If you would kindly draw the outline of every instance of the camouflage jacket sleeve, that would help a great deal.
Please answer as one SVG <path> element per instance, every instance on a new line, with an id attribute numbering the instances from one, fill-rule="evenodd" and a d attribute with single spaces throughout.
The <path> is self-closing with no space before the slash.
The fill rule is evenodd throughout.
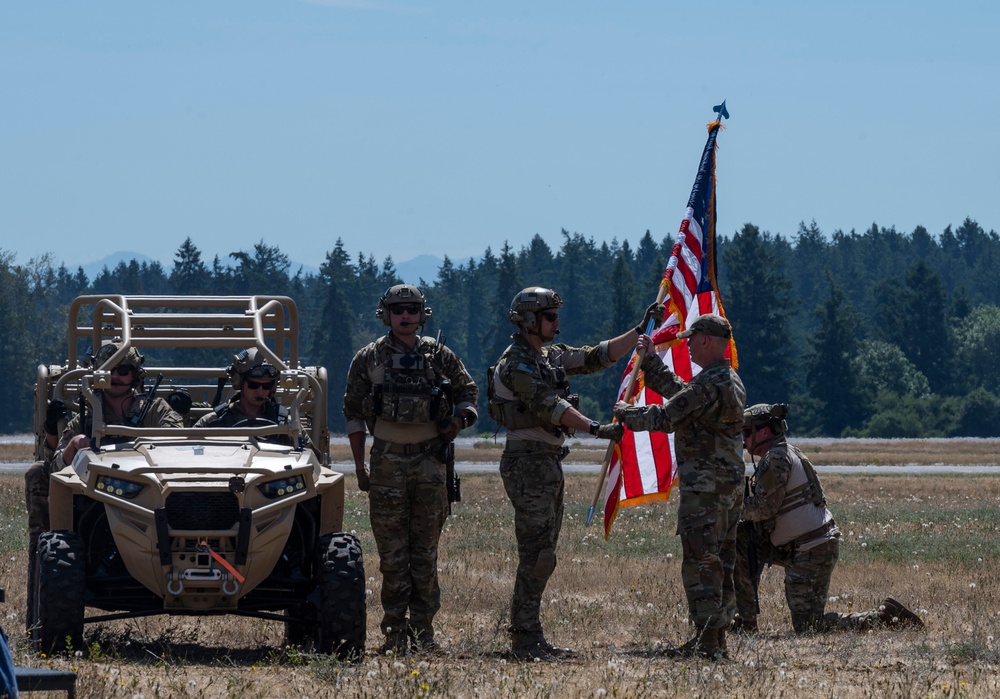
<path id="1" fill-rule="evenodd" d="M 183 427 L 183 418 L 171 408 L 169 404 L 162 398 L 157 397 L 153 400 L 147 413 L 143 421 L 142 427 L 165 427 L 178 428 Z"/>
<path id="2" fill-rule="evenodd" d="M 537 356 L 527 344 L 515 337 L 515 341 L 501 357 L 497 372 L 497 377 L 502 385 L 509 390 L 515 399 L 523 403 L 533 415 L 553 425 L 559 425 L 562 414 L 570 407 L 570 403 L 562 397 L 558 388 L 551 379 L 547 380 L 546 374 L 555 375 L 545 357 Z"/>
<path id="3" fill-rule="evenodd" d="M 82 433 L 79 414 L 77 414 L 69 420 L 60 437 L 54 456 L 62 451 L 76 435 Z"/>
<path id="4" fill-rule="evenodd" d="M 594 373 L 615 364 L 608 355 L 608 341 L 602 341 L 597 346 L 571 347 L 561 343 L 547 346 L 543 350 L 548 361 L 554 366 L 560 366 L 565 370 L 567 375 L 580 375 Z"/>
<path id="5" fill-rule="evenodd" d="M 371 343 L 360 350 L 356 353 L 349 368 L 343 403 L 343 412 L 347 421 L 346 428 L 348 436 L 353 433 L 366 431 L 365 399 L 370 395 L 372 388 L 369 365 L 371 356 L 375 350 L 375 343 Z"/>
<path id="6" fill-rule="evenodd" d="M 768 521 L 776 516 L 785 498 L 786 489 L 791 473 L 792 465 L 786 444 L 779 444 L 771 448 L 762 458 L 753 476 L 751 494 L 744 501 L 742 519 L 750 521 Z"/>
<path id="7" fill-rule="evenodd" d="M 456 411 L 465 411 L 470 412 L 478 417 L 478 413 L 476 408 L 479 394 L 479 390 L 473 379 L 456 353 L 445 345 L 435 350 L 434 362 L 438 365 L 443 374 L 451 383 Z"/>
<path id="8" fill-rule="evenodd" d="M 725 399 L 724 392 L 719 383 L 724 378 L 728 381 L 729 369 L 725 364 L 726 378 L 720 375 L 724 365 L 719 364 L 702 371 L 687 384 L 668 371 L 682 387 L 674 392 L 666 403 L 644 407 L 632 406 L 615 413 L 624 424 L 632 430 L 674 432 L 679 428 L 710 413 L 713 408 L 720 407 Z M 743 405 L 738 409 L 742 413 Z"/>
<path id="9" fill-rule="evenodd" d="M 649 351 L 643 359 L 641 366 L 644 376 L 644 381 L 647 386 L 665 398 L 670 398 L 688 385 L 672 371 L 660 358 L 655 352 Z"/>

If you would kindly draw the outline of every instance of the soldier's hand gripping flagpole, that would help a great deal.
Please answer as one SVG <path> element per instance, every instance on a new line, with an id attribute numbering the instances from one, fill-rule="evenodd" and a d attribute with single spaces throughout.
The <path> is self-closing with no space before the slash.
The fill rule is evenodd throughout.
<path id="1" fill-rule="evenodd" d="M 590 525 L 605 485 L 606 480 L 610 465 L 617 443 L 612 440 L 609 444 L 603 462 L 595 494 L 587 515 L 586 526 Z M 644 354 L 637 351 L 634 358 L 634 363 L 622 399 L 627 402 L 631 401 L 634 389 Z M 668 285 L 665 279 L 659 288 L 656 300 L 657 305 L 662 304 L 667 295 Z M 649 335 L 653 331 L 655 319 L 651 318 L 647 322 L 645 334 Z"/>

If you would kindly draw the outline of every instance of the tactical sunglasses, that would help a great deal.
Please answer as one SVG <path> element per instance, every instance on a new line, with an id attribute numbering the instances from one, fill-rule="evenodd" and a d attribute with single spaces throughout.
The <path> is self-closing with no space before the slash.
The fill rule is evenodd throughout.
<path id="1" fill-rule="evenodd" d="M 399 315 L 406 314 L 415 315 L 421 313 L 421 308 L 420 304 L 395 304 L 390 307 L 393 315 Z"/>
<path id="2" fill-rule="evenodd" d="M 118 365 L 111 369 L 112 373 L 119 376 L 126 376 L 130 375 L 134 373 L 134 368 L 131 366 L 126 366 Z"/>
<path id="3" fill-rule="evenodd" d="M 560 315 L 556 312 L 545 311 L 541 313 L 543 318 L 549 322 L 554 322 L 558 320 L 559 316 Z"/>
<path id="4" fill-rule="evenodd" d="M 274 381 L 259 382 L 248 379 L 245 379 L 245 383 L 248 388 L 254 390 L 263 389 L 270 390 L 274 387 L 275 383 Z"/>

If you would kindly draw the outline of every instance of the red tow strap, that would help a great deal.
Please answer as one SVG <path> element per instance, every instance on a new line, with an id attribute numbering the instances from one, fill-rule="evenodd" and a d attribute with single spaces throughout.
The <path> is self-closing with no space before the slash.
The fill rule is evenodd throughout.
<path id="1" fill-rule="evenodd" d="M 222 567 L 232 574 L 235 579 L 241 584 L 245 582 L 245 578 L 221 555 L 214 551 L 207 543 L 207 541 L 202 541 L 200 544 L 200 548 L 209 552 L 213 559 L 219 563 Z"/>

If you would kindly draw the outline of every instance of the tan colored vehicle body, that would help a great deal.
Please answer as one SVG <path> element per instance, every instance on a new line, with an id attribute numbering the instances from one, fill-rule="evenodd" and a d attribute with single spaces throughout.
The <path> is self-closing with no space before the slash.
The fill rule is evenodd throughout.
<path id="1" fill-rule="evenodd" d="M 71 465 L 52 473 L 49 488 L 50 532 L 40 536 L 32 576 L 37 634 L 43 649 L 60 649 L 60 635 L 78 636 L 84 622 L 159 613 L 178 614 L 233 613 L 284 620 L 292 643 L 314 638 L 323 651 L 355 656 L 364 649 L 364 578 L 360 546 L 355 538 L 343 533 L 344 475 L 330 469 L 326 410 L 327 380 L 325 368 L 299 365 L 297 308 L 289 297 L 160 297 L 82 296 L 69 309 L 69 354 L 64 366 L 39 366 L 36 390 L 36 428 L 40 428 L 48 400 L 59 399 L 73 412 L 86 411 L 92 418 L 93 448 L 79 450 Z M 146 394 L 165 398 L 182 389 L 194 401 L 181 429 L 114 425 L 104 423 L 99 390 L 108 385 L 112 369 L 130 346 L 150 358 L 161 348 L 174 348 L 173 356 L 217 356 L 218 366 L 144 365 Z M 230 427 L 196 428 L 190 426 L 228 394 L 227 360 L 246 347 L 257 347 L 280 372 L 274 397 L 282 408 L 280 424 L 265 420 Z M 113 340 L 122 348 L 101 366 L 89 366 L 90 352 Z M 82 579 L 86 590 L 81 601 L 62 602 L 67 590 Z M 114 613 L 83 619 L 83 605 Z"/>

